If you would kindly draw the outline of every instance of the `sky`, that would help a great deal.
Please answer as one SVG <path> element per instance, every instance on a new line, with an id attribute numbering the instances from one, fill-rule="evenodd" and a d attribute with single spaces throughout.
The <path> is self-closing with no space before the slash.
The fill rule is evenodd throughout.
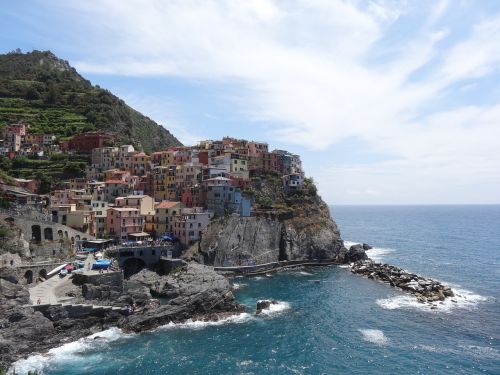
<path id="1" fill-rule="evenodd" d="M 0 54 L 19 48 L 23 51 L 50 50 L 73 65 L 83 76 L 127 101 L 130 105 L 166 127 L 185 144 L 228 136 L 268 142 L 271 148 L 285 149 L 301 155 L 306 174 L 314 178 L 324 200 L 331 204 L 477 204 L 500 203 L 500 0 L 222 0 L 218 1 L 166 0 L 0 0 Z"/>

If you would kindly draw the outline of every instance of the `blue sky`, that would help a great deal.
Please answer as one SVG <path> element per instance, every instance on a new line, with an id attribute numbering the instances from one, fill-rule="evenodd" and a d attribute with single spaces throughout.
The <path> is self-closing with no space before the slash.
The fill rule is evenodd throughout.
<path id="1" fill-rule="evenodd" d="M 186 145 L 202 139 L 230 136 L 267 141 L 271 147 L 282 148 L 301 154 L 307 174 L 314 178 L 325 201 L 335 204 L 407 204 L 500 203 L 500 2 L 496 1 L 322 0 L 142 1 L 136 0 L 67 1 L 61 0 L 0 0 L 0 53 L 18 48 L 50 50 L 76 67 L 85 77 L 125 99 L 129 104 L 168 128 Z"/>

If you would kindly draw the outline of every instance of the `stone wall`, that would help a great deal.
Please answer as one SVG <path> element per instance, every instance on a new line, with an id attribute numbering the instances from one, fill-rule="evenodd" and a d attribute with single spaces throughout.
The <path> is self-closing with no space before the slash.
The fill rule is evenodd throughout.
<path id="1" fill-rule="evenodd" d="M 112 272 L 105 272 L 101 274 L 94 274 L 90 275 L 74 273 L 72 277 L 72 280 L 75 285 L 80 285 L 89 284 L 97 286 L 106 285 L 119 289 L 121 292 L 123 289 L 123 273 L 120 271 L 116 271 Z"/>

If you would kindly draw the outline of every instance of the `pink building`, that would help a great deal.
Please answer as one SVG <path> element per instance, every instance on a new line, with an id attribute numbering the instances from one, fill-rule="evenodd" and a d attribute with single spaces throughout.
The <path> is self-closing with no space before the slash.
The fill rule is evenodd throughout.
<path id="1" fill-rule="evenodd" d="M 140 212 L 140 210 L 136 208 L 127 208 L 123 207 L 119 208 L 116 207 L 108 209 L 106 220 L 108 235 L 120 241 L 127 240 L 129 235 L 133 233 L 138 233 L 143 231 L 144 219 Z"/>
<path id="2" fill-rule="evenodd" d="M 17 123 L 19 124 L 13 124 L 7 125 L 6 130 L 6 132 L 12 134 L 16 134 L 20 136 L 25 136 L 26 134 L 26 125 L 22 123 Z"/>
<path id="3" fill-rule="evenodd" d="M 201 207 L 194 207 L 192 208 L 188 208 L 182 209 L 180 215 L 174 216 L 173 221 L 173 233 L 180 241 L 184 246 L 188 246 L 193 243 L 201 239 L 203 230 L 207 227 L 210 221 L 211 215 L 209 212 L 204 212 Z"/>

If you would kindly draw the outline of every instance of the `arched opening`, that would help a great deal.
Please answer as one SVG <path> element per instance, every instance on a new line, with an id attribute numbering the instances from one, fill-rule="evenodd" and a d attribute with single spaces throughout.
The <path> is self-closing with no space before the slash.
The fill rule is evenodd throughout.
<path id="1" fill-rule="evenodd" d="M 73 245 L 75 241 L 74 238 L 75 237 L 71 237 L 71 242 Z"/>
<path id="2" fill-rule="evenodd" d="M 64 235 L 67 240 L 69 236 L 68 237 L 68 232 L 66 231 L 64 231 Z"/>
<path id="3" fill-rule="evenodd" d="M 44 229 L 44 239 L 48 241 L 53 241 L 53 231 L 51 227 L 48 227 Z"/>
<path id="4" fill-rule="evenodd" d="M 79 241 L 80 240 L 80 236 L 78 235 L 76 235 L 75 238 L 76 241 Z"/>
<path id="5" fill-rule="evenodd" d="M 37 243 L 40 243 L 42 239 L 41 236 L 41 229 L 39 225 L 32 225 L 31 229 L 32 233 L 32 240 Z"/>
<path id="6" fill-rule="evenodd" d="M 62 230 L 58 230 L 58 236 L 60 240 L 63 239 L 63 231 Z"/>
<path id="7" fill-rule="evenodd" d="M 125 261 L 123 265 L 124 273 L 124 277 L 127 278 L 137 273 L 142 270 L 145 266 L 145 262 L 141 259 L 137 258 L 130 258 Z"/>
<path id="8" fill-rule="evenodd" d="M 47 278 L 47 271 L 45 269 L 41 269 L 39 272 L 39 278 L 43 279 L 41 280 L 46 280 Z"/>
<path id="9" fill-rule="evenodd" d="M 27 270 L 24 275 L 24 277 L 27 285 L 33 283 L 33 271 L 31 270 Z"/>

